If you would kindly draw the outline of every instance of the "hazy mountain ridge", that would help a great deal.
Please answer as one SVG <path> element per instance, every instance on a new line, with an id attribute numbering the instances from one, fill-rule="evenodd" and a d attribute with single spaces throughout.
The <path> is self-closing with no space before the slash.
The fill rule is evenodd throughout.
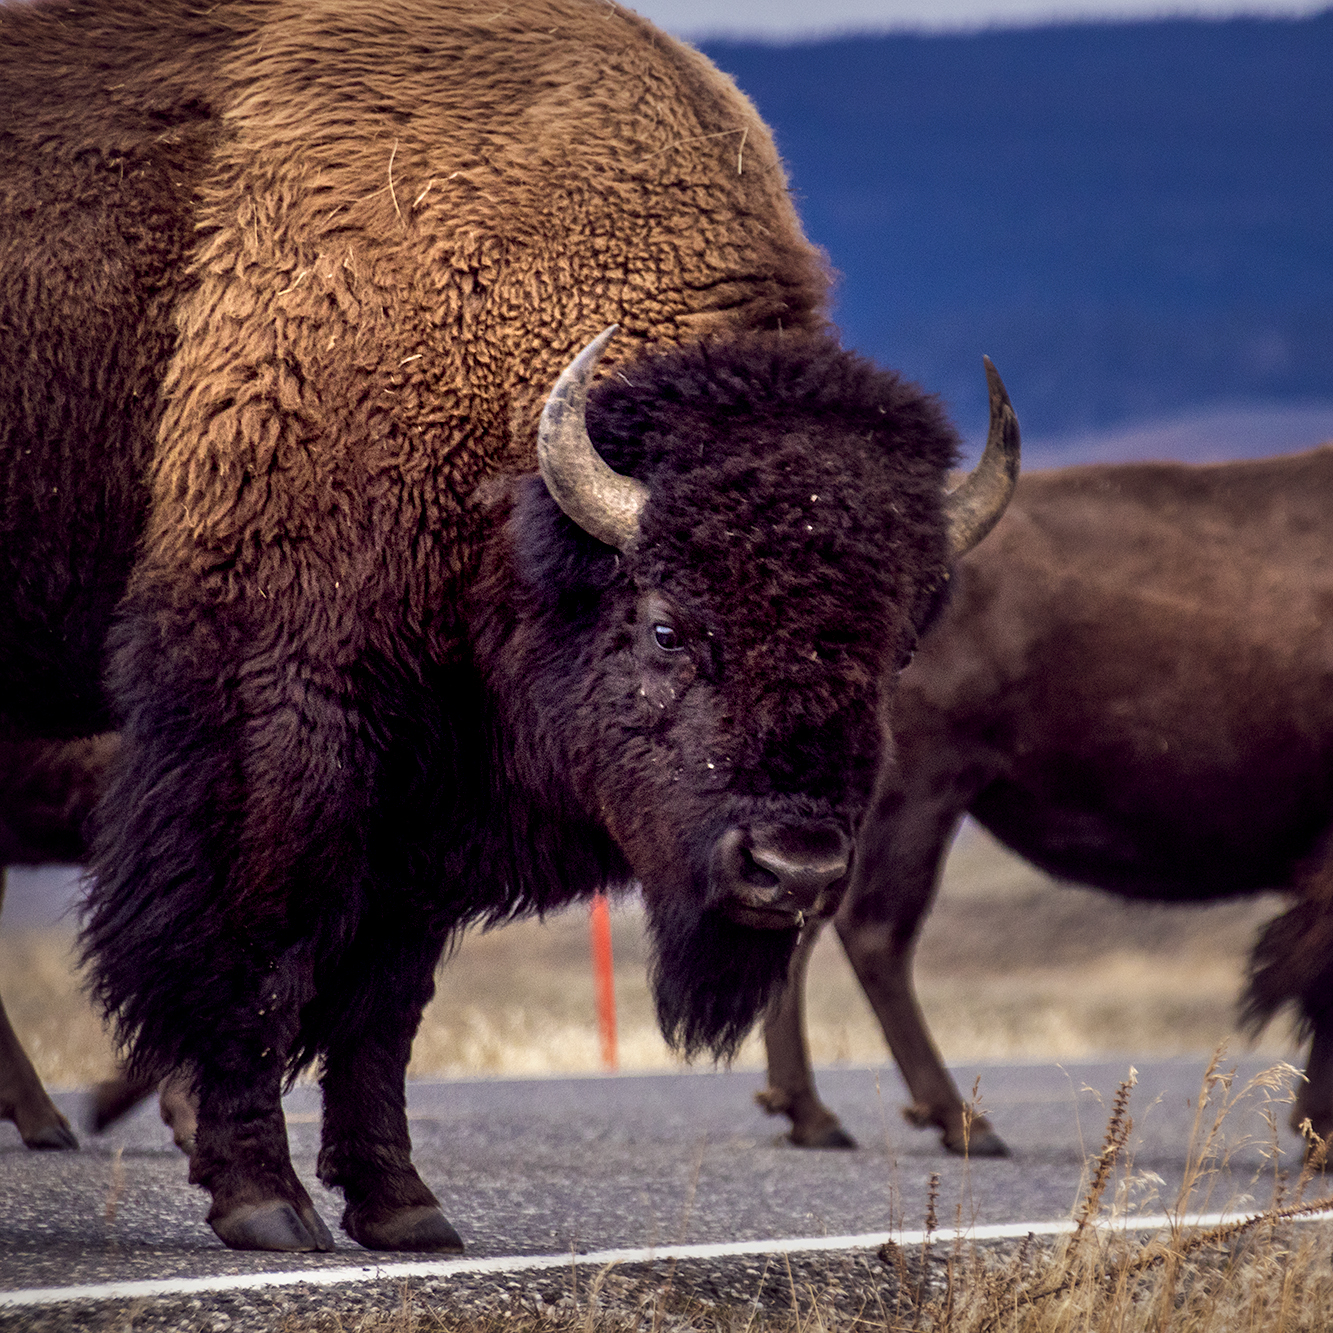
<path id="1" fill-rule="evenodd" d="M 1032 438 L 1066 437 L 1236 404 L 1333 405 L 1333 16 L 1333 9 L 1309 19 L 1170 20 L 991 31 L 965 35 L 886 35 L 781 46 L 712 42 L 704 50 L 746 90 L 775 130 L 811 237 L 827 248 L 842 276 L 837 315 L 847 341 L 941 392 L 969 431 L 985 421 L 979 354 L 986 350 L 1000 363 Z"/>

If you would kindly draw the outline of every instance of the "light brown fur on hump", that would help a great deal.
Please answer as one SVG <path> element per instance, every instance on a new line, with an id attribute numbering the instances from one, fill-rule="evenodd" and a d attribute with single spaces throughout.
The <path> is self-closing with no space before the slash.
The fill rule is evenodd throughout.
<path id="1" fill-rule="evenodd" d="M 458 595 L 459 551 L 474 547 L 477 521 L 470 499 L 486 476 L 533 468 L 536 419 L 546 392 L 570 354 L 608 322 L 623 325 L 611 359 L 622 363 L 643 345 L 683 342 L 716 330 L 821 324 L 828 282 L 822 255 L 804 239 L 771 138 L 749 102 L 702 57 L 605 0 L 526 0 L 508 7 L 429 0 L 275 3 L 252 35 L 241 37 L 219 72 L 227 133 L 201 197 L 196 289 L 184 300 L 155 468 L 146 577 L 172 582 L 190 568 L 224 598 L 262 594 L 282 604 L 359 609 L 330 631 L 354 655 L 366 619 L 391 602 L 415 626 Z"/>

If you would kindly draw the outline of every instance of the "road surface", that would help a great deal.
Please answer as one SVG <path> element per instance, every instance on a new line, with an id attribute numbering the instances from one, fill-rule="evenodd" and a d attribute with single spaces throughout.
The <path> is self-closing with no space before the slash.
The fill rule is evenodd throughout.
<path id="1" fill-rule="evenodd" d="M 964 1163 L 941 1152 L 933 1132 L 911 1130 L 898 1116 L 905 1094 L 892 1070 L 832 1069 L 820 1073 L 820 1087 L 862 1145 L 858 1152 L 810 1152 L 787 1147 L 751 1099 L 762 1077 L 751 1071 L 567 1079 L 425 1082 L 409 1085 L 409 1107 L 417 1163 L 475 1257 L 563 1255 L 640 1247 L 881 1233 L 922 1226 L 931 1174 L 938 1172 L 941 1223 L 1025 1224 L 1068 1218 L 1078 1197 L 1086 1158 L 1100 1146 L 1108 1104 L 1130 1061 L 1101 1064 L 985 1067 L 980 1072 L 980 1097 L 1015 1154 L 1007 1160 Z M 286 1101 L 296 1167 L 341 1243 L 336 1254 L 312 1256 L 236 1254 L 221 1247 L 203 1221 L 207 1198 L 186 1182 L 186 1164 L 149 1106 L 114 1133 L 85 1140 L 79 1153 L 39 1154 L 25 1151 L 11 1125 L 0 1126 L 0 1328 L 23 1327 L 3 1294 L 121 1282 L 330 1269 L 399 1260 L 362 1251 L 337 1232 L 339 1202 L 314 1182 L 318 1102 L 316 1089 L 302 1085 Z M 1149 1213 L 1171 1204 L 1186 1161 L 1203 1061 L 1143 1061 L 1131 1105 L 1134 1164 L 1162 1181 L 1134 1201 Z M 1194 1203 L 1199 1212 L 1266 1203 L 1273 1186 L 1260 1088 L 1226 1121 L 1230 1165 Z M 1297 1141 L 1283 1130 L 1281 1165 L 1294 1166 Z M 1240 1060 L 1235 1090 L 1266 1065 Z M 81 1095 L 60 1094 L 62 1109 L 78 1120 Z M 1287 1106 L 1271 1108 L 1283 1122 Z"/>

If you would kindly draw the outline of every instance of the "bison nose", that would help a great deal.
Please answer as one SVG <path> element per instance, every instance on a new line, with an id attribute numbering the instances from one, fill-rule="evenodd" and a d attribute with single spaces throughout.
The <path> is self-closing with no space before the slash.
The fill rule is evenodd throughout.
<path id="1" fill-rule="evenodd" d="M 730 916 L 743 924 L 788 929 L 801 924 L 807 914 L 822 913 L 829 908 L 829 889 L 847 875 L 851 848 L 850 838 L 833 824 L 751 829 L 731 828 L 722 835 L 715 847 L 713 885 L 715 902 Z"/>

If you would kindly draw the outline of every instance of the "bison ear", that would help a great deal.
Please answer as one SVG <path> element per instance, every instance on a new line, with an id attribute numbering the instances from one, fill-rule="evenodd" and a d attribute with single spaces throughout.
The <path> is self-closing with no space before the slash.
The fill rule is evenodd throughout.
<path id="1" fill-rule="evenodd" d="M 544 407 L 539 428 L 537 447 L 540 474 L 553 499 L 566 515 L 597 540 L 624 551 L 638 536 L 639 516 L 648 498 L 648 488 L 636 479 L 618 474 L 598 455 L 588 435 L 585 416 L 587 394 L 597 362 L 619 326 L 611 325 L 584 347 L 561 374 Z"/>
<path id="2" fill-rule="evenodd" d="M 950 558 L 955 562 L 985 537 L 1003 514 L 1016 486 L 1020 464 L 1020 433 L 1016 415 L 999 374 L 987 355 L 984 362 L 988 382 L 990 415 L 988 437 L 982 458 L 961 484 L 946 497 L 944 506 L 948 527 Z"/>

